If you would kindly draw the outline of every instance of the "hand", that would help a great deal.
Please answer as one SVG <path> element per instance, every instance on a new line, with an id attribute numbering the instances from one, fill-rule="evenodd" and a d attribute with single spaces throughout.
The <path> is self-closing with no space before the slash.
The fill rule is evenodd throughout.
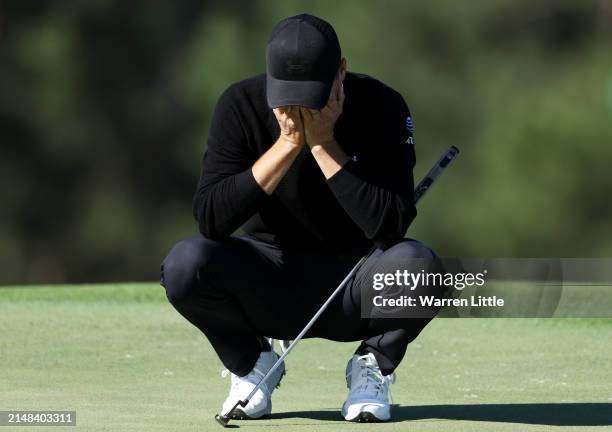
<path id="1" fill-rule="evenodd" d="M 298 147 L 302 147 L 305 141 L 304 127 L 299 106 L 289 106 L 285 107 L 281 107 L 272 109 L 280 127 L 280 138 L 284 139 L 287 142 Z"/>
<path id="2" fill-rule="evenodd" d="M 343 86 L 340 80 L 335 80 L 327 105 L 320 110 L 316 110 L 300 107 L 304 124 L 304 129 L 306 137 L 306 143 L 312 148 L 316 146 L 324 146 L 334 141 L 333 130 L 338 118 L 342 113 L 345 96 Z"/>

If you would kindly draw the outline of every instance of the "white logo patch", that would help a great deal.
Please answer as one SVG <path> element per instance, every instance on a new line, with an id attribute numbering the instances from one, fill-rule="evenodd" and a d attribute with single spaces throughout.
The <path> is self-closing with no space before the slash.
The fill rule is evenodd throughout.
<path id="1" fill-rule="evenodd" d="M 411 117 L 412 116 L 407 116 L 406 119 L 405 124 L 406 122 L 406 128 L 408 133 L 408 137 L 406 141 L 407 144 L 413 145 L 415 144 L 413 136 L 414 132 L 414 128 L 413 121 Z"/>

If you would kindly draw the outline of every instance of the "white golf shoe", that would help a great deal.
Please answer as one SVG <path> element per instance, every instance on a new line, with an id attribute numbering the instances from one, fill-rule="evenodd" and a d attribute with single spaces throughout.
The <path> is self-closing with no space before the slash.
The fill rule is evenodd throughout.
<path id="1" fill-rule="evenodd" d="M 261 353 L 254 367 L 248 375 L 241 377 L 231 373 L 231 386 L 229 394 L 224 403 L 222 409 L 222 413 L 226 414 L 233 419 L 257 419 L 270 416 L 272 408 L 271 396 L 274 389 L 280 385 L 280 382 L 285 373 L 284 361 L 270 378 L 260 387 L 244 408 L 239 406 L 230 413 L 229 412 L 238 400 L 246 398 L 253 389 L 271 368 L 279 357 L 274 351 L 266 351 Z M 222 376 L 225 377 L 230 373 L 227 369 L 222 372 Z"/>
<path id="2" fill-rule="evenodd" d="M 355 355 L 349 360 L 346 370 L 346 377 L 349 394 L 342 408 L 342 415 L 347 421 L 362 422 L 378 422 L 390 420 L 390 409 L 391 399 L 389 385 L 395 382 L 395 373 L 384 377 L 381 372 L 375 357 L 371 352 L 365 355 Z"/>

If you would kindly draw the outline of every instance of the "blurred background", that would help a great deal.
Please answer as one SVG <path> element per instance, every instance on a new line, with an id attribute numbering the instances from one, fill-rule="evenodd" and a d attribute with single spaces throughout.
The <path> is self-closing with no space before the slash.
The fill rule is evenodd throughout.
<path id="1" fill-rule="evenodd" d="M 287 16 L 308 11 L 327 20 L 336 28 L 349 69 L 371 75 L 402 92 L 414 115 L 418 162 L 414 177 L 419 178 L 451 143 L 461 147 L 461 156 L 419 208 L 420 215 L 407 234 L 428 243 L 443 256 L 598 257 L 612 254 L 612 1 L 531 0 L 407 1 L 216 1 L 22 0 L 2 2 L 0 31 L 0 284 L 157 280 L 161 259 L 177 240 L 198 232 L 190 210 L 212 110 L 221 92 L 233 82 L 265 71 L 264 49 L 274 23 Z"/>

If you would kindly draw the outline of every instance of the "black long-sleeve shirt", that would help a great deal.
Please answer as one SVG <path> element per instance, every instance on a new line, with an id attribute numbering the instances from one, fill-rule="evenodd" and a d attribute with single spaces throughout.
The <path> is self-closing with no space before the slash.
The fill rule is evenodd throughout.
<path id="1" fill-rule="evenodd" d="M 214 110 L 208 138 L 208 146 L 203 158 L 201 174 L 193 202 L 194 215 L 204 236 L 213 239 L 221 239 L 230 235 L 241 226 L 247 234 L 266 242 L 272 242 L 287 250 L 303 250 L 339 253 L 368 247 L 374 242 L 386 242 L 402 238 L 416 214 L 413 198 L 413 170 L 415 159 L 410 112 L 401 95 L 379 81 L 362 74 L 348 73 L 344 81 L 345 100 L 343 111 L 334 128 L 335 140 L 352 159 L 327 181 L 306 144 L 272 195 L 268 196 L 255 181 L 251 169 L 256 160 L 272 146 L 280 134 L 280 128 L 272 111 L 266 103 L 266 75 L 259 75 L 231 85 L 221 96 Z"/>

